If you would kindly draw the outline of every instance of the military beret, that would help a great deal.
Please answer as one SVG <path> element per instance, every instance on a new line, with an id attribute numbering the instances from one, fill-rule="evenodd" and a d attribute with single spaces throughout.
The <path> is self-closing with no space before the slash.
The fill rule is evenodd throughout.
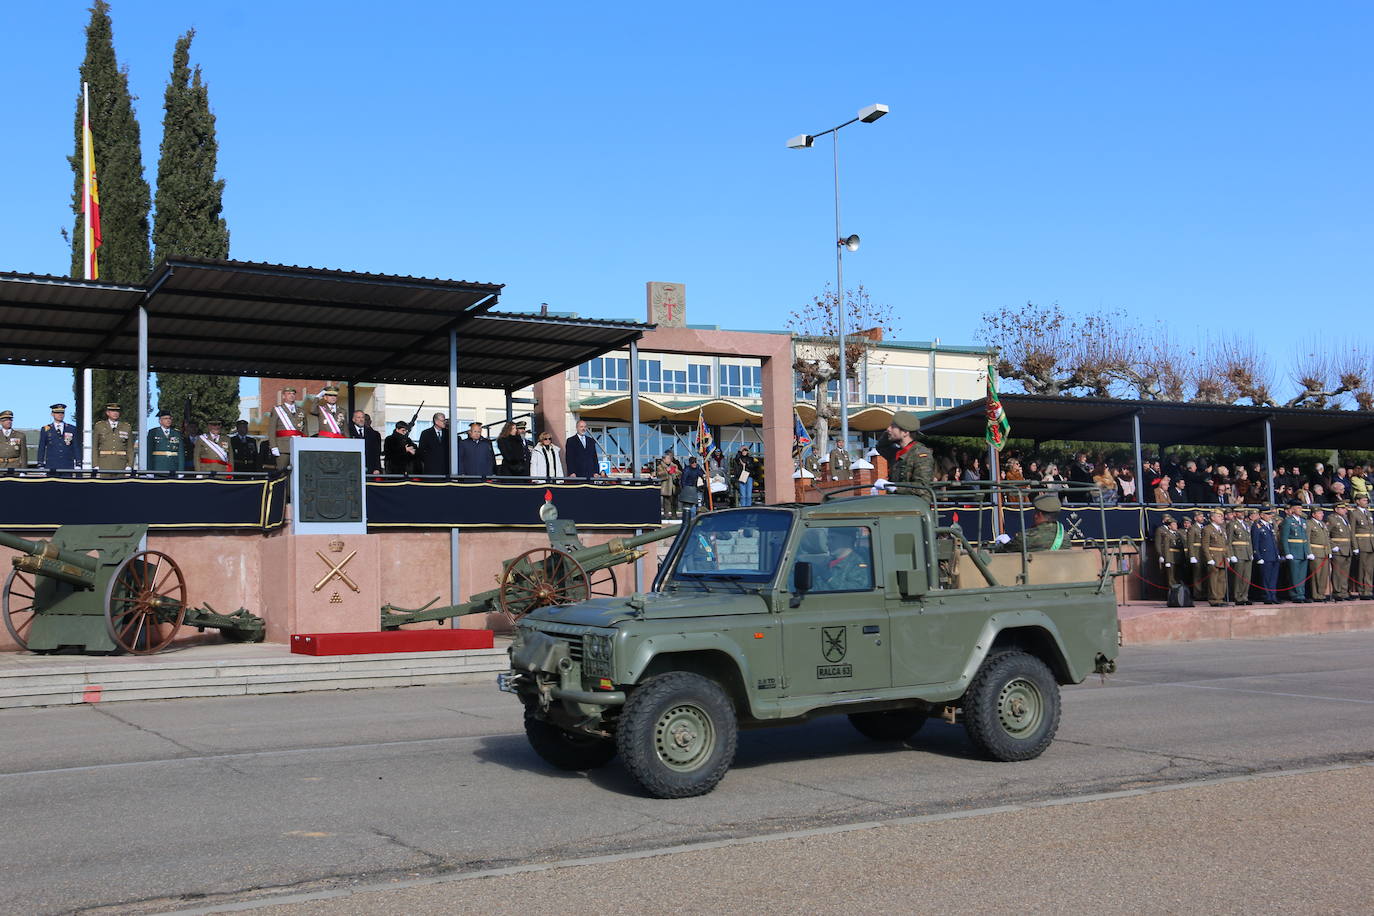
<path id="1" fill-rule="evenodd" d="M 13 412 L 10 410 L 0 411 L 0 419 L 13 419 Z"/>
<path id="2" fill-rule="evenodd" d="M 58 403 L 50 406 L 50 411 L 55 412 L 65 412 L 67 408 L 67 405 L 62 403 Z"/>
<path id="3" fill-rule="evenodd" d="M 918 432 L 920 428 L 920 419 L 916 415 L 906 411 L 898 411 L 893 414 L 892 425 L 902 430 L 913 433 Z"/>
<path id="4" fill-rule="evenodd" d="M 163 417 L 171 417 L 173 416 L 171 412 L 164 409 L 165 410 L 160 410 L 157 414 L 157 418 L 160 419 Z"/>
<path id="5" fill-rule="evenodd" d="M 109 410 L 122 411 L 121 407 L 118 403 L 110 402 L 105 405 L 104 409 Z"/>
<path id="6" fill-rule="evenodd" d="M 1061 510 L 1062 506 L 1058 498 L 1052 494 L 1042 494 L 1033 499 L 1033 504 L 1034 508 L 1043 513 L 1049 515 L 1058 514 Z"/>
<path id="7" fill-rule="evenodd" d="M 339 393 L 339 389 L 335 386 L 328 386 L 323 389 L 323 395 L 333 395 L 337 396 Z"/>

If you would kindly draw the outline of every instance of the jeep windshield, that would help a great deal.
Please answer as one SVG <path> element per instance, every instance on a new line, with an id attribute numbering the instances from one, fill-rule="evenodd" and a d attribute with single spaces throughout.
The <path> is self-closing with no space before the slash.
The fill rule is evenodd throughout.
<path id="1" fill-rule="evenodd" d="M 712 583 L 750 583 L 761 585 L 773 581 L 786 545 L 794 514 L 785 510 L 760 508 L 731 510 L 701 516 L 690 531 L 671 579 L 671 584 L 712 590 Z"/>

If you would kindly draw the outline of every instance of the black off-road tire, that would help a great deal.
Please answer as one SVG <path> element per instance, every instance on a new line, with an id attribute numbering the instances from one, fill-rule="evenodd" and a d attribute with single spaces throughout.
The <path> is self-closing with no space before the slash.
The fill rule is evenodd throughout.
<path id="1" fill-rule="evenodd" d="M 997 761 L 1021 761 L 1038 757 L 1052 742 L 1060 720 L 1060 695 L 1055 676 L 1041 659 L 1022 651 L 1006 651 L 987 657 L 969 687 L 962 701 L 965 728 L 972 743 L 984 756 Z"/>
<path id="2" fill-rule="evenodd" d="M 632 691 L 619 718 L 615 742 L 630 774 L 649 795 L 659 798 L 682 798 L 705 794 L 714 788 L 732 764 L 736 752 L 737 722 L 734 707 L 728 695 L 716 682 L 693 672 L 670 672 L 649 679 Z"/>
<path id="3" fill-rule="evenodd" d="M 855 729 L 871 740 L 882 742 L 898 742 L 907 740 L 916 734 L 928 719 L 928 711 L 911 708 L 883 711 L 848 714 L 848 719 Z"/>
<path id="4" fill-rule="evenodd" d="M 599 768 L 610 762 L 616 754 L 616 743 L 611 739 L 569 732 L 527 713 L 524 722 L 527 738 L 533 750 L 546 762 L 558 769 L 568 771 L 579 771 Z"/>

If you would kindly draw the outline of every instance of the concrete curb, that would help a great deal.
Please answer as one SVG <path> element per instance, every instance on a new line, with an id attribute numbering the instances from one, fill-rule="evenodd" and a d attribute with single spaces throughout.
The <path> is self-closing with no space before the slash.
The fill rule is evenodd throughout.
<path id="1" fill-rule="evenodd" d="M 1153 608 L 1134 614 L 1129 606 L 1122 608 L 1121 629 L 1124 642 L 1128 645 L 1218 639 L 1236 639 L 1332 633 L 1374 629 L 1374 601 L 1265 605 L 1213 608 L 1205 604 L 1194 608 Z"/>

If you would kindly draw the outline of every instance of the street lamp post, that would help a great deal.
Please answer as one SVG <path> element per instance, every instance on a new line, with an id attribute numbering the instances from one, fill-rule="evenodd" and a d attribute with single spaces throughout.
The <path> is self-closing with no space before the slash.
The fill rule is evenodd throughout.
<path id="1" fill-rule="evenodd" d="M 841 420 L 840 446 L 848 451 L 849 425 L 848 421 L 847 370 L 844 287 L 843 280 L 843 252 L 847 249 L 852 252 L 858 249 L 860 242 L 859 236 L 855 234 L 846 237 L 841 235 L 840 196 L 838 161 L 838 131 L 855 122 L 872 123 L 888 113 L 890 108 L 884 104 L 874 104 L 861 109 L 857 116 L 837 126 L 813 135 L 803 134 L 787 140 L 787 148 L 802 149 L 813 147 L 815 139 L 831 133 L 833 141 L 833 166 L 835 201 L 835 230 L 837 287 L 836 292 L 839 382 L 838 386 Z"/>

